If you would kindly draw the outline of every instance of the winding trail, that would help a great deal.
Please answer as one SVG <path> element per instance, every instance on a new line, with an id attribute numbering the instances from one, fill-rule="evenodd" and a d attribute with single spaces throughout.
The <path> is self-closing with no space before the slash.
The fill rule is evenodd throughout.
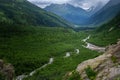
<path id="1" fill-rule="evenodd" d="M 16 80 L 23 80 L 23 79 L 28 77 L 31 76 L 32 76 L 39 70 L 46 67 L 48 65 L 53 63 L 54 59 L 55 58 L 50 58 L 48 63 L 45 64 L 41 67 L 33 71 L 27 75 L 21 75 L 16 78 Z"/>
<path id="2" fill-rule="evenodd" d="M 89 34 L 89 36 L 81 41 L 85 42 L 87 45 L 88 46 L 82 45 L 82 46 L 91 50 L 94 50 L 100 52 L 105 52 L 105 47 L 100 47 L 87 42 L 88 38 L 89 40 L 91 36 Z"/>

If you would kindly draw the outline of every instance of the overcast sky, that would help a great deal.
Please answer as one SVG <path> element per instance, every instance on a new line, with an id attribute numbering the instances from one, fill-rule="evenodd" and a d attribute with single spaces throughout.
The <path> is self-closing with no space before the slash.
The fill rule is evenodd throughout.
<path id="1" fill-rule="evenodd" d="M 94 6 L 95 8 L 100 2 L 103 7 L 109 0 L 27 0 L 37 5 L 42 8 L 43 8 L 51 4 L 63 4 L 68 3 L 74 5 L 72 6 L 80 7 L 84 9 L 88 9 Z"/>

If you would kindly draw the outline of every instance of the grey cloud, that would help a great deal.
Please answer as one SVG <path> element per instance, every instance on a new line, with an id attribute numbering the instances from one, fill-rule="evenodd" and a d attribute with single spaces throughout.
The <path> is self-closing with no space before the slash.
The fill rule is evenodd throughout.
<path id="1" fill-rule="evenodd" d="M 103 6 L 110 0 L 27 0 L 41 7 L 42 8 L 43 8 L 53 3 L 56 4 L 61 4 L 68 3 L 74 6 L 84 8 L 82 9 L 86 9 L 89 8 L 93 6 L 96 7 L 98 3 L 102 2 L 101 3 L 102 7 Z"/>

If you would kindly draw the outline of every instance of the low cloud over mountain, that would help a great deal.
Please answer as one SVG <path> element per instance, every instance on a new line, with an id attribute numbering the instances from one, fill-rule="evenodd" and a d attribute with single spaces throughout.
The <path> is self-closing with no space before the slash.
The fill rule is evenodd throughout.
<path id="1" fill-rule="evenodd" d="M 43 8 L 50 5 L 51 4 L 67 4 L 65 3 L 70 4 L 76 7 L 80 7 L 86 10 L 94 6 L 95 7 L 99 7 L 97 6 L 99 3 L 103 3 L 100 5 L 104 6 L 107 2 L 108 4 L 109 0 L 27 0 L 37 5 L 42 8 Z"/>

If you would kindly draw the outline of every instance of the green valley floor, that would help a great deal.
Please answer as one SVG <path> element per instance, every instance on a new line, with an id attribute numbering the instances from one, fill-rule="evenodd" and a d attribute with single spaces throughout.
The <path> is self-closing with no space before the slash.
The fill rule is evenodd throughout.
<path id="1" fill-rule="evenodd" d="M 89 35 L 84 32 L 76 32 L 71 29 L 62 28 L 56 27 L 53 28 L 49 27 L 34 27 L 31 26 L 27 27 L 15 27 L 18 28 L 18 29 L 14 31 L 14 26 L 13 29 L 12 29 L 8 27 L 7 30 L 3 29 L 5 31 L 1 32 L 0 39 L 0 58 L 7 62 L 10 62 L 15 68 L 15 70 L 16 76 L 25 74 L 24 75 L 28 74 L 33 71 L 48 63 L 50 58 L 54 58 L 54 61 L 49 65 L 39 70 L 32 76 L 25 79 L 26 80 L 59 80 L 63 79 L 66 73 L 70 71 L 75 69 L 77 65 L 83 61 L 88 59 L 93 58 L 101 54 L 96 51 L 93 51 L 85 48 L 81 45 L 85 45 L 85 43 L 81 40 L 88 36 Z M 3 33 L 6 32 L 7 32 L 7 34 Z M 76 53 L 80 52 L 79 53 L 79 54 Z"/>

